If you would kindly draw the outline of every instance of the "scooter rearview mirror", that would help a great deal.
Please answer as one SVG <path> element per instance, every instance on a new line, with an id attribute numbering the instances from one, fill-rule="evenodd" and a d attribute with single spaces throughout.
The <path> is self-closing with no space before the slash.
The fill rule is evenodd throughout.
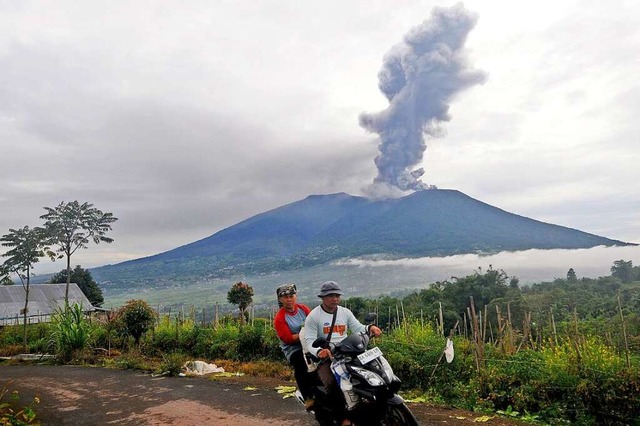
<path id="1" fill-rule="evenodd" d="M 375 321 L 377 317 L 377 314 L 372 312 L 366 315 L 364 319 L 366 325 L 367 324 L 373 324 Z"/>

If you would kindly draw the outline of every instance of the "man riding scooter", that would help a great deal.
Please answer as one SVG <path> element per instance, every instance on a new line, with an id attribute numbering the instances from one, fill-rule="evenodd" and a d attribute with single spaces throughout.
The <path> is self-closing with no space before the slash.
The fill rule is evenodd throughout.
<path id="1" fill-rule="evenodd" d="M 316 370 L 318 375 L 335 406 L 341 408 L 342 425 L 348 425 L 352 424 L 347 412 L 341 391 L 337 385 L 336 380 L 330 367 L 331 351 L 327 348 L 316 348 L 312 347 L 314 341 L 319 337 L 325 337 L 327 342 L 336 344 L 345 339 L 349 333 L 356 333 L 366 331 L 373 336 L 379 336 L 382 332 L 377 326 L 373 325 L 366 326 L 359 322 L 350 310 L 339 305 L 340 297 L 344 294 L 337 283 L 333 281 L 326 281 L 322 285 L 318 295 L 322 300 L 321 304 L 312 310 L 305 320 L 305 346 L 310 348 L 311 354 L 321 360 Z"/>

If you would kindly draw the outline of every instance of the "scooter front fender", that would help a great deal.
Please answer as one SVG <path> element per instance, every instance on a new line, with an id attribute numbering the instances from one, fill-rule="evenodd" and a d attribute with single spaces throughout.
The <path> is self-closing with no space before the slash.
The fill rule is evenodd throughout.
<path id="1" fill-rule="evenodd" d="M 387 403 L 390 405 L 401 405 L 405 402 L 403 398 L 396 394 L 395 393 L 392 397 L 387 400 Z"/>

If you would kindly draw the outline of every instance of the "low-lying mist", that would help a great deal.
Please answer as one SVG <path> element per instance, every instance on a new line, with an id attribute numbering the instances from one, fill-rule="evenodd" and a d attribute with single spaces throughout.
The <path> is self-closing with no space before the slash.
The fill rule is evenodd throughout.
<path id="1" fill-rule="evenodd" d="M 619 260 L 632 261 L 635 266 L 640 266 L 640 246 L 614 247 L 607 247 L 601 246 L 588 249 L 566 250 L 562 249 L 546 250 L 533 249 L 524 251 L 512 252 L 504 252 L 492 255 L 465 254 L 439 258 L 427 257 L 423 258 L 390 260 L 370 258 L 366 259 L 352 259 L 336 262 L 336 265 L 364 268 L 383 268 L 388 269 L 409 268 L 423 271 L 423 278 L 429 281 L 441 281 L 456 276 L 460 277 L 468 275 L 479 268 L 486 270 L 491 266 L 495 269 L 502 269 L 510 276 L 519 277 L 521 285 L 545 281 L 550 281 L 556 278 L 566 278 L 568 269 L 573 268 L 579 278 L 585 277 L 594 278 L 610 275 L 610 269 L 614 261 Z"/>
<path id="2" fill-rule="evenodd" d="M 254 301 L 258 306 L 276 305 L 275 288 L 281 284 L 290 282 L 297 283 L 300 302 L 313 306 L 318 304 L 317 291 L 323 281 L 332 280 L 339 282 L 347 298 L 355 296 L 373 298 L 382 295 L 401 295 L 427 288 L 431 283 L 469 275 L 482 268 L 482 273 L 491 266 L 495 269 L 504 271 L 511 277 L 516 276 L 523 285 L 542 282 L 566 277 L 569 268 L 573 268 L 579 278 L 585 277 L 594 278 L 610 275 L 610 268 L 616 260 L 632 261 L 634 265 L 640 266 L 640 247 L 601 247 L 577 250 L 531 250 L 483 256 L 470 254 L 438 258 L 401 259 L 395 260 L 369 258 L 345 260 L 303 269 L 253 276 L 239 275 L 225 279 L 203 280 L 188 280 L 168 287 L 142 288 L 104 289 L 105 307 L 117 307 L 132 299 L 143 299 L 155 306 L 192 307 L 196 309 L 210 308 L 218 302 L 223 311 L 232 310 L 233 306 L 227 304 L 226 295 L 231 285 L 240 280 L 247 282 L 255 289 Z"/>

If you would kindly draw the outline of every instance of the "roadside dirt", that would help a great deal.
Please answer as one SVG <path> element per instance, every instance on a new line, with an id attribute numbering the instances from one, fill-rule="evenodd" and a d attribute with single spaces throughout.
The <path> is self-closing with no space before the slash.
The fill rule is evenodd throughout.
<path id="1" fill-rule="evenodd" d="M 248 375 L 227 377 L 189 377 L 179 378 L 155 377 L 141 372 L 88 367 L 29 365 L 0 365 L 0 388 L 9 382 L 9 389 L 19 391 L 21 404 L 29 403 L 37 395 L 41 402 L 35 408 L 42 425 L 81 425 L 85 426 L 114 424 L 123 425 L 237 425 L 241 426 L 278 424 L 288 426 L 317 424 L 294 398 L 284 398 L 274 390 L 279 385 L 293 385 L 286 380 Z M 486 416 L 466 411 L 432 406 L 424 404 L 408 404 L 422 425 L 458 425 L 481 424 L 504 426 L 524 425 L 525 423 L 496 416 Z"/>

